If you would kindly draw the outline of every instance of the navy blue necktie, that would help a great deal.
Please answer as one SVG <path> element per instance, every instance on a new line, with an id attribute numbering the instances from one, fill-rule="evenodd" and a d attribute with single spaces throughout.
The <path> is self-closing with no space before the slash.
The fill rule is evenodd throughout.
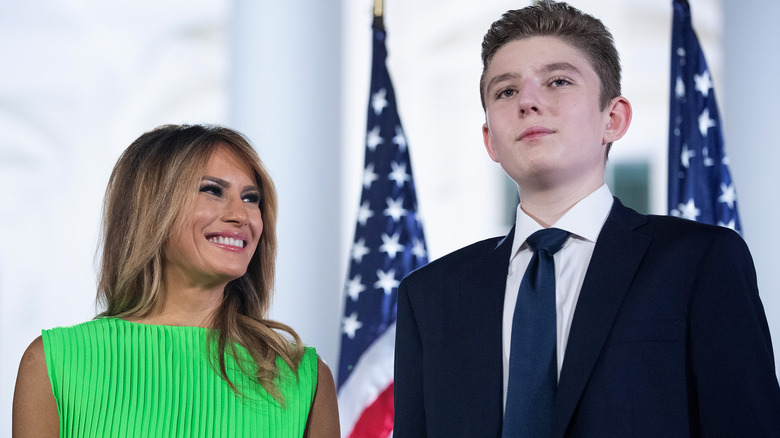
<path id="1" fill-rule="evenodd" d="M 525 240 L 534 253 L 521 282 L 513 317 L 506 406 L 502 438 L 540 438 L 549 437 L 551 430 L 553 401 L 557 385 L 556 325 L 555 272 L 553 255 L 562 247 L 570 233 L 560 229 L 550 228 L 535 232 Z"/>

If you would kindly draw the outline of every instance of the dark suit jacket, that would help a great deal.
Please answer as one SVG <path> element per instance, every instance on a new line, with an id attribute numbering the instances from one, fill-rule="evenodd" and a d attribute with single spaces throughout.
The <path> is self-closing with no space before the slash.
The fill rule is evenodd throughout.
<path id="1" fill-rule="evenodd" d="M 576 307 L 561 372 L 553 413 L 553 437 L 677 437 L 700 436 L 749 437 L 780 437 L 780 396 L 768 326 L 759 297 L 753 261 L 743 240 L 731 230 L 669 217 L 640 215 L 616 201 L 597 240 Z M 513 231 L 508 236 L 479 242 L 439 259 L 408 275 L 399 286 L 395 376 L 395 438 L 446 437 L 500 437 L 502 424 L 502 311 Z"/>

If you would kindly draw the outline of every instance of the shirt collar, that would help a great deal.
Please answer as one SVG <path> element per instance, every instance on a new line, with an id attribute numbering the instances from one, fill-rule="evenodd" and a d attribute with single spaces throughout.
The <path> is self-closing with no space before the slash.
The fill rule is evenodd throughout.
<path id="1" fill-rule="evenodd" d="M 608 186 L 605 184 L 581 200 L 565 213 L 552 227 L 565 230 L 582 239 L 595 243 L 612 207 L 614 200 Z M 512 255 L 510 259 L 515 257 L 529 236 L 543 227 L 524 212 L 519 204 L 517 208 L 516 216 L 515 233 L 512 249 Z"/>

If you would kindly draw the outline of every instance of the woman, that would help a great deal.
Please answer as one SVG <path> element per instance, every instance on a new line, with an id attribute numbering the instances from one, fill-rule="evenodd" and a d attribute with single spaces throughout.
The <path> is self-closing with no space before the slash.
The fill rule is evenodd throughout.
<path id="1" fill-rule="evenodd" d="M 194 436 L 327 437 L 339 435 L 335 390 L 331 372 L 310 347 L 304 348 L 297 334 L 289 326 L 266 319 L 274 280 L 276 245 L 276 196 L 273 184 L 255 151 L 240 133 L 221 127 L 167 125 L 143 134 L 122 154 L 111 175 L 104 202 L 103 247 L 98 299 L 107 309 L 94 320 L 71 327 L 47 330 L 29 346 L 22 359 L 14 396 L 13 437 Z"/>

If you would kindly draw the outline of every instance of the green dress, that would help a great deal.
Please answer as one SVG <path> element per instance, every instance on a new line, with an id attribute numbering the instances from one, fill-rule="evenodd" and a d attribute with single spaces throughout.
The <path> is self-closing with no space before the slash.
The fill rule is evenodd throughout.
<path id="1" fill-rule="evenodd" d="M 134 323 L 115 318 L 101 318 L 74 326 L 44 330 L 42 336 L 48 372 L 59 415 L 60 437 L 302 437 L 316 387 L 317 371 L 317 357 L 315 349 L 307 347 L 297 377 L 281 359 L 277 358 L 280 374 L 276 384 L 284 398 L 284 407 L 279 404 L 257 383 L 241 372 L 233 358 L 226 354 L 227 373 L 243 396 L 238 396 L 214 369 L 208 355 L 210 349 L 207 342 L 208 328 L 165 326 Z M 238 354 L 249 357 L 245 350 L 238 346 Z"/>

